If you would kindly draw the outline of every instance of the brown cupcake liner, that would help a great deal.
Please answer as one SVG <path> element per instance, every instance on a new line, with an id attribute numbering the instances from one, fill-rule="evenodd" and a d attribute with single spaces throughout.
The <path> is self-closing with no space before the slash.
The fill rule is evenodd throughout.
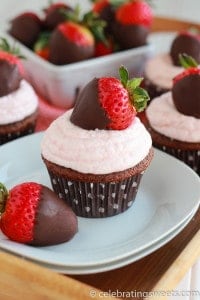
<path id="1" fill-rule="evenodd" d="M 24 119 L 10 124 L 0 125 L 0 145 L 4 144 L 8 142 L 27 135 L 32 134 L 35 130 L 38 113 L 38 110 L 37 110 L 29 116 Z"/>
<path id="2" fill-rule="evenodd" d="M 69 178 L 65 178 L 54 173 L 48 170 L 52 185 L 52 187 L 56 194 L 61 198 L 65 199 L 68 204 L 70 205 L 77 216 L 85 217 L 90 218 L 101 218 L 108 217 L 116 215 L 125 211 L 130 207 L 131 207 L 135 199 L 143 172 L 130 177 L 126 179 L 122 180 L 118 182 L 87 182 L 72 180 Z"/>
<path id="3" fill-rule="evenodd" d="M 37 124 L 31 124 L 33 125 L 28 128 L 25 128 L 27 129 L 21 131 L 19 130 L 15 132 L 12 132 L 4 134 L 0 134 L 0 145 L 2 145 L 8 142 L 24 136 L 31 134 L 35 131 L 35 125 Z"/>
<path id="4" fill-rule="evenodd" d="M 190 167 L 199 175 L 200 175 L 200 149 L 198 150 L 188 150 L 176 148 L 174 148 L 167 146 L 158 144 L 154 142 L 153 145 L 157 148 L 177 158 L 182 161 Z"/>

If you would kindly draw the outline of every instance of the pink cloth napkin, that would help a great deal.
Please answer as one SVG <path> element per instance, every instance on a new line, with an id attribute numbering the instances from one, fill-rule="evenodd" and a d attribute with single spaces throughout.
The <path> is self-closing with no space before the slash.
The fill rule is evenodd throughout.
<path id="1" fill-rule="evenodd" d="M 39 97 L 39 114 L 36 126 L 36 130 L 35 131 L 37 132 L 45 130 L 51 123 L 54 120 L 66 111 L 66 109 L 61 108 L 54 106 L 53 105 L 49 103 L 41 97 Z"/>

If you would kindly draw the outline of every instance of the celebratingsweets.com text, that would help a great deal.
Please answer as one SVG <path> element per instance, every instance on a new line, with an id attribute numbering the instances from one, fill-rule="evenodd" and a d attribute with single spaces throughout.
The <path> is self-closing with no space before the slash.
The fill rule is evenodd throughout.
<path id="1" fill-rule="evenodd" d="M 93 289 L 92 288 L 89 292 L 90 297 L 92 298 L 96 298 L 96 297 L 104 299 L 110 297 L 110 298 L 114 297 L 117 298 L 126 299 L 131 298 L 129 299 L 139 298 L 143 299 L 152 297 L 162 297 L 160 296 L 169 297 L 181 296 L 184 297 L 189 297 L 193 296 L 195 300 L 199 300 L 200 298 L 200 290 L 176 290 L 156 291 L 152 291 L 148 292 L 135 290 L 129 291 L 122 291 L 118 290 L 118 289 L 114 291 L 110 290 L 106 291 L 100 291 Z"/>

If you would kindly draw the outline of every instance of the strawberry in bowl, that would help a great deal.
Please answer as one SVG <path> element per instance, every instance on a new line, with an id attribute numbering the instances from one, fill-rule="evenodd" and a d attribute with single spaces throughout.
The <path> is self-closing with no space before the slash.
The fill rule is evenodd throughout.
<path id="1" fill-rule="evenodd" d="M 115 16 L 115 22 L 112 27 L 112 31 L 115 39 L 118 43 L 122 49 L 128 49 L 145 45 L 147 42 L 147 38 L 150 31 L 153 19 L 153 15 L 152 10 L 150 6 L 146 1 L 140 0 L 130 0 L 132 1 L 127 1 L 122 4 L 116 9 Z"/>

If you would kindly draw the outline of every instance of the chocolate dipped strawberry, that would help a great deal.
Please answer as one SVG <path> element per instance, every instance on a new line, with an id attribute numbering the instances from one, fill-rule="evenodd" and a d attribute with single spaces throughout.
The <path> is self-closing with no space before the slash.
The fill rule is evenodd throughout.
<path id="1" fill-rule="evenodd" d="M 182 66 L 186 68 L 183 72 L 175 77 L 173 81 L 172 95 L 174 104 L 177 110 L 182 114 L 192 116 L 196 118 L 200 118 L 200 69 L 196 61 L 191 57 L 184 54 L 180 56 L 180 62 Z"/>
<path id="2" fill-rule="evenodd" d="M 73 9 L 68 5 L 62 2 L 58 2 L 56 3 L 52 3 L 45 9 L 44 10 L 45 14 L 44 21 L 44 25 L 46 29 L 51 30 L 55 29 L 59 24 L 65 21 L 66 21 L 66 14 L 73 11 Z"/>
<path id="3" fill-rule="evenodd" d="M 180 63 L 179 56 L 182 52 L 194 58 L 197 62 L 198 63 L 200 63 L 200 35 L 198 32 L 190 30 L 187 31 L 184 31 L 179 33 L 173 41 L 171 47 L 170 51 L 170 55 L 172 59 L 174 65 L 180 66 Z"/>
<path id="4" fill-rule="evenodd" d="M 40 19 L 35 13 L 31 12 L 25 12 L 12 19 L 11 21 L 11 25 L 9 31 L 10 34 L 19 41 L 26 46 L 31 48 L 36 41 L 40 32 L 41 32 L 42 27 L 42 23 Z"/>
<path id="5" fill-rule="evenodd" d="M 153 18 L 152 10 L 148 3 L 142 0 L 132 0 L 126 2 L 118 7 L 115 13 L 115 23 L 112 29 L 113 35 L 116 40 L 122 49 L 128 49 L 141 46 L 147 44 L 147 39 L 151 26 Z"/>
<path id="6" fill-rule="evenodd" d="M 19 49 L 10 46 L 6 39 L 2 38 L 1 37 L 0 44 L 0 66 L 1 70 L 0 75 L 0 97 L 4 96 L 18 89 L 24 72 L 23 66 L 20 60 L 21 56 L 20 57 Z"/>
<path id="7" fill-rule="evenodd" d="M 62 23 L 56 27 L 51 36 L 49 44 L 50 53 L 49 54 L 49 61 L 57 65 L 61 65 L 81 61 L 90 58 L 94 55 L 94 45 L 95 43 L 94 38 L 90 30 L 85 26 L 81 24 L 75 22 L 69 21 L 65 21 L 67 22 Z"/>
<path id="8" fill-rule="evenodd" d="M 107 0 L 96 0 L 98 1 L 94 1 L 94 3 L 92 7 L 92 11 L 97 14 L 99 15 L 100 19 L 104 20 L 106 22 L 106 26 L 105 29 L 106 33 L 111 33 L 112 31 L 112 27 L 115 20 L 115 10 L 116 6 L 115 5 L 117 1 Z"/>
<path id="9" fill-rule="evenodd" d="M 139 86 L 142 82 L 142 78 L 129 79 L 128 70 L 122 66 L 119 70 L 120 80 L 113 77 L 108 77 L 96 78 L 89 82 L 86 86 L 80 93 L 78 97 L 73 111 L 71 117 L 71 122 L 80 127 L 88 130 L 101 129 L 123 130 L 131 124 L 135 117 L 136 113 L 142 111 L 146 106 L 149 97 L 146 91 Z"/>
<path id="10" fill-rule="evenodd" d="M 52 191 L 47 187 L 35 182 L 25 182 L 14 187 L 8 192 L 4 185 L 0 182 L 0 212 L 2 213 L 0 221 L 0 227 L 3 233 L 10 239 L 17 242 L 27 244 L 38 246 L 54 245 L 68 241 L 74 236 L 77 231 L 77 218 L 69 206 Z"/>

